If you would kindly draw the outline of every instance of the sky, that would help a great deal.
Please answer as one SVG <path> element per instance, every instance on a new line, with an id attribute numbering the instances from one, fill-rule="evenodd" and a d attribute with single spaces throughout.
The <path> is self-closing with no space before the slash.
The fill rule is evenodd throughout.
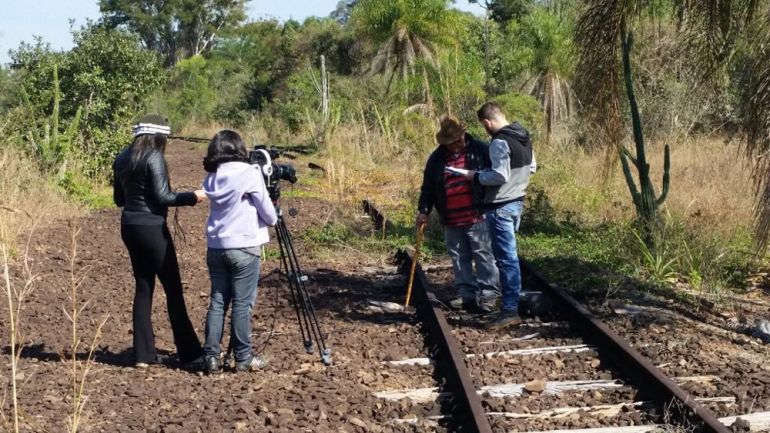
<path id="1" fill-rule="evenodd" d="M 35 36 L 39 36 L 56 50 L 65 50 L 72 47 L 72 38 L 70 33 L 71 21 L 77 28 L 85 23 L 87 19 L 97 19 L 99 15 L 98 0 L 0 0 L 0 65 L 5 65 L 10 61 L 9 50 L 16 49 L 22 41 L 31 42 Z M 252 19 L 273 18 L 284 20 L 291 18 L 301 21 L 308 16 L 328 16 L 335 8 L 338 0 L 252 0 L 248 3 L 249 15 Z M 482 15 L 483 11 L 478 5 L 469 4 L 467 0 L 457 0 L 455 7 Z"/>

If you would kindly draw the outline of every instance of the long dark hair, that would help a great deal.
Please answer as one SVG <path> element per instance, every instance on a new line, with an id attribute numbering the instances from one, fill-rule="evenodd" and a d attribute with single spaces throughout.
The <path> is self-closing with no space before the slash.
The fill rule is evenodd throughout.
<path id="1" fill-rule="evenodd" d="M 131 155 L 131 164 L 134 168 L 138 162 L 149 152 L 154 150 L 158 151 L 163 155 L 164 155 L 167 142 L 167 136 L 163 134 L 141 134 L 143 135 L 136 136 L 133 141 L 131 146 L 132 150 Z"/>
<path id="2" fill-rule="evenodd" d="M 222 130 L 214 135 L 208 147 L 207 155 L 203 160 L 203 166 L 206 171 L 210 173 L 216 172 L 220 164 L 233 161 L 244 162 L 248 161 L 248 154 L 241 136 L 236 132 L 232 130 Z"/>

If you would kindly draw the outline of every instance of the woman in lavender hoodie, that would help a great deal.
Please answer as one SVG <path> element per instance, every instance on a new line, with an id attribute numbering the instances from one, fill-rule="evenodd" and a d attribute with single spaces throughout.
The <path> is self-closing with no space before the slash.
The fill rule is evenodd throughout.
<path id="1" fill-rule="evenodd" d="M 258 168 L 247 163 L 248 155 L 242 139 L 234 130 L 222 130 L 215 135 L 210 143 L 203 164 L 208 173 L 203 186 L 210 203 L 210 212 L 207 223 L 207 261 L 211 282 L 211 294 L 205 329 L 205 368 L 207 372 L 214 373 L 220 370 L 219 358 L 224 319 L 228 306 L 232 301 L 231 342 L 236 362 L 236 369 L 240 371 L 254 371 L 266 366 L 266 360 L 252 353 L 250 337 L 251 327 L 251 312 L 256 300 L 260 266 L 260 247 L 269 241 L 268 228 L 276 223 L 277 218 L 275 209 L 268 195 L 262 175 Z"/>

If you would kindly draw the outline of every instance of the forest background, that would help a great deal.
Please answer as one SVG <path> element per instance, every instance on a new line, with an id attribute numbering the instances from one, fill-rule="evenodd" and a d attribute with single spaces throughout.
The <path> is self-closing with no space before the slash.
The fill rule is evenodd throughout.
<path id="1" fill-rule="evenodd" d="M 476 0 L 488 13 L 480 17 L 454 9 L 450 0 L 344 0 L 326 17 L 311 17 L 303 21 L 247 20 L 247 0 L 99 0 L 102 17 L 74 30 L 74 48 L 58 52 L 39 39 L 12 50 L 10 67 L 0 69 L 0 241 L 12 246 L 36 214 L 51 220 L 111 206 L 110 166 L 115 154 L 130 143 L 130 126 L 142 113 L 157 112 L 169 117 L 175 135 L 208 137 L 223 127 L 239 129 L 250 144 L 305 145 L 325 171 L 300 180 L 308 188 L 287 191 L 287 196 L 313 196 L 334 202 L 337 213 L 300 236 L 323 251 L 364 251 L 385 257 L 394 247 L 410 244 L 423 165 L 434 144 L 439 117 L 456 114 L 476 137 L 485 138 L 474 111 L 487 100 L 500 101 L 511 120 L 521 121 L 534 135 L 539 171 L 533 177 L 520 241 L 522 254 L 538 262 L 551 276 L 573 286 L 609 291 L 620 284 L 721 296 L 725 289 L 745 289 L 763 274 L 770 207 L 767 154 L 770 149 L 770 7 L 767 0 L 683 2 L 679 0 Z M 352 222 L 363 198 L 373 199 L 387 211 L 399 229 L 384 236 L 362 238 Z M 440 227 L 433 220 L 427 255 L 441 253 Z"/>

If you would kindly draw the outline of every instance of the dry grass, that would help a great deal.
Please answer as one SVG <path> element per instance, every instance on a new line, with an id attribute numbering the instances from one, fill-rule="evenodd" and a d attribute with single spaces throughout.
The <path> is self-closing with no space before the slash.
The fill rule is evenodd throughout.
<path id="1" fill-rule="evenodd" d="M 754 197 L 749 170 L 742 161 L 738 144 L 725 142 L 715 138 L 698 138 L 671 142 L 671 188 L 663 210 L 679 217 L 692 227 L 710 231 L 715 235 L 728 235 L 751 227 Z M 532 183 L 545 190 L 553 205 L 559 211 L 568 211 L 583 220 L 590 222 L 618 222 L 627 221 L 635 215 L 628 190 L 619 164 L 611 169 L 609 179 L 604 180 L 602 174 L 605 157 L 603 153 L 588 153 L 579 148 L 567 145 L 555 145 L 550 147 L 536 146 L 537 157 L 540 168 Z M 653 182 L 659 188 L 662 182 L 663 156 L 663 142 L 649 143 L 647 151 Z"/>
<path id="2" fill-rule="evenodd" d="M 247 148 L 252 147 L 257 144 L 278 145 L 282 145 L 295 143 L 298 138 L 294 135 L 290 133 L 288 127 L 278 120 L 266 117 L 252 116 L 245 124 L 239 127 L 215 121 L 203 122 L 191 122 L 184 126 L 176 135 L 187 137 L 210 139 L 219 131 L 225 129 L 234 129 L 240 133 L 246 144 Z M 307 142 L 309 135 L 303 133 L 304 137 L 299 137 L 299 142 Z"/>
<path id="3" fill-rule="evenodd" d="M 83 214 L 83 209 L 71 203 L 39 173 L 37 166 L 20 151 L 12 146 L 2 145 L 0 149 L 0 218 L 4 222 L 0 228 L 0 241 L 8 245 L 11 251 L 16 250 L 13 246 L 20 233 L 29 228 L 33 220 L 44 215 L 40 222 L 42 226 L 58 219 L 74 217 Z"/>
<path id="4" fill-rule="evenodd" d="M 24 277 L 21 284 L 17 283 L 11 276 L 11 246 L 4 240 L 0 239 L 0 250 L 2 258 L 3 276 L 3 288 L 7 303 L 7 331 L 10 345 L 10 369 L 7 387 L 11 387 L 10 413 L 6 413 L 5 409 L 7 392 L 7 388 L 3 390 L 3 400 L 0 404 L 0 419 L 7 430 L 18 433 L 21 425 L 25 419 L 24 413 L 19 406 L 18 398 L 20 383 L 19 366 L 25 338 L 21 331 L 22 314 L 25 310 L 25 303 L 27 299 L 35 290 L 39 275 L 32 272 L 30 265 L 29 249 L 34 227 L 29 232 L 26 246 L 19 265 L 22 269 Z M 5 222 L 0 219 L 0 231 L 4 231 Z"/>
<path id="5" fill-rule="evenodd" d="M 374 118 L 358 117 L 337 125 L 329 132 L 324 143 L 312 160 L 325 168 L 325 174 L 310 186 L 313 192 L 335 203 L 348 215 L 359 210 L 361 199 L 373 200 L 377 206 L 398 223 L 410 224 L 415 214 L 424 165 L 429 154 L 436 147 L 433 138 L 437 128 L 436 123 L 421 116 L 381 115 L 377 114 Z M 688 233 L 694 233 L 706 239 L 731 239 L 737 237 L 747 240 L 752 227 L 754 195 L 751 185 L 749 168 L 743 163 L 738 142 L 726 143 L 722 138 L 675 138 L 667 142 L 671 147 L 671 189 L 662 211 L 686 225 Z M 574 145 L 570 137 L 562 131 L 563 138 L 554 137 L 549 147 L 542 142 L 534 144 L 540 169 L 532 179 L 533 187 L 544 191 L 551 205 L 559 215 L 590 224 L 601 223 L 625 224 L 635 218 L 635 211 L 619 163 L 611 167 L 606 178 L 606 155 L 602 152 L 592 153 Z M 276 136 L 276 120 L 254 118 L 251 123 L 240 130 L 247 139 L 263 143 L 268 136 L 278 143 L 308 143 L 309 133 L 301 133 L 291 138 L 279 124 Z M 654 184 L 659 188 L 662 181 L 663 141 L 650 141 L 647 150 Z M 210 125 L 189 130 L 197 135 L 206 134 L 211 135 L 225 125 Z"/>
<path id="6" fill-rule="evenodd" d="M 394 138 L 397 134 L 383 134 L 379 127 L 366 127 L 359 122 L 336 129 L 322 152 L 327 173 L 321 185 L 324 195 L 338 202 L 357 205 L 362 198 L 373 199 L 386 209 L 414 210 L 426 158 L 434 148 L 433 131 L 424 130 L 422 140 L 409 142 Z M 707 230 L 714 235 L 730 236 L 738 231 L 747 231 L 751 228 L 754 198 L 749 169 L 742 161 L 738 143 L 726 143 L 720 138 L 694 138 L 671 142 L 671 188 L 663 210 L 680 218 L 693 228 Z M 532 180 L 534 186 L 544 189 L 555 209 L 560 212 L 567 212 L 586 222 L 627 222 L 636 215 L 619 164 L 611 168 L 609 179 L 602 178 L 606 156 L 602 153 L 591 153 L 572 145 L 560 145 L 555 143 L 547 147 L 542 143 L 536 143 L 536 153 L 540 169 Z M 664 142 L 653 142 L 648 145 L 648 157 L 655 186 L 661 187 Z"/>
<path id="7" fill-rule="evenodd" d="M 211 139 L 215 133 L 223 129 L 229 128 L 223 124 L 216 122 L 191 122 L 184 126 L 181 130 L 173 135 L 177 135 L 187 137 Z"/>
<path id="8" fill-rule="evenodd" d="M 73 433 L 78 433 L 86 420 L 84 411 L 88 398 L 86 393 L 87 377 L 94 364 L 94 352 L 101 337 L 103 327 L 109 318 L 108 313 L 97 322 L 93 321 L 94 333 L 87 349 L 85 360 L 81 361 L 78 358 L 78 352 L 83 344 L 83 337 L 77 332 L 81 315 L 88 306 L 90 301 L 80 301 L 80 290 L 88 275 L 88 269 L 77 269 L 77 239 L 80 232 L 73 222 L 71 226 L 71 248 L 69 258 L 70 276 L 69 287 L 64 288 L 67 292 L 70 303 L 68 310 L 64 310 L 64 314 L 71 324 L 71 336 L 70 359 L 66 361 L 69 365 L 69 372 L 71 380 L 71 413 L 68 417 L 68 432 Z"/>
<path id="9" fill-rule="evenodd" d="M 405 206 L 416 211 L 416 203 L 422 178 L 422 172 L 426 159 L 435 146 L 432 140 L 434 132 L 426 129 L 420 138 L 406 138 L 391 127 L 389 121 L 382 121 L 373 127 L 360 122 L 349 124 L 336 129 L 330 137 L 321 153 L 327 173 L 321 187 L 325 196 L 341 203 L 358 206 L 363 198 L 373 200 L 384 209 L 401 209 Z M 427 129 L 424 125 L 417 125 L 418 128 Z M 407 211 L 412 217 L 414 212 Z M 401 119 L 407 123 L 409 119 Z"/>

